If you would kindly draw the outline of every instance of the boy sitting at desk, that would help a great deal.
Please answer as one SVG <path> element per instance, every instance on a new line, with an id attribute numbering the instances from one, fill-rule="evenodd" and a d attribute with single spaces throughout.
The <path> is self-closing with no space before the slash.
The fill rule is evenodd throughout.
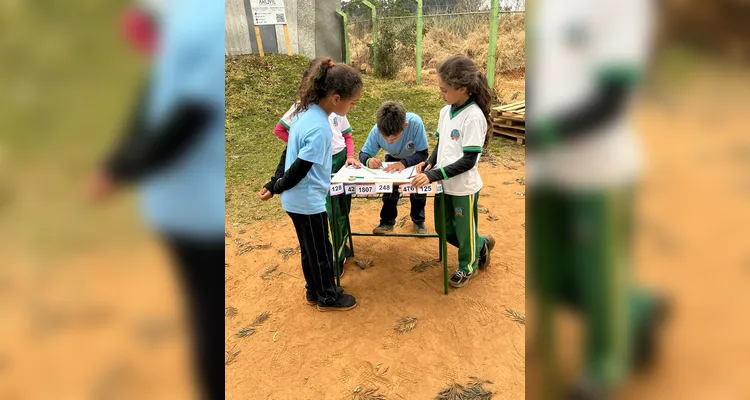
<path id="1" fill-rule="evenodd" d="M 429 156 L 427 138 L 424 126 L 420 117 L 413 113 L 407 113 L 401 103 L 391 102 L 384 102 L 377 111 L 376 124 L 369 133 L 367 140 L 359 155 L 360 162 L 370 168 L 374 169 L 383 167 L 382 162 L 375 157 L 382 148 L 386 151 L 385 162 L 395 162 L 383 170 L 387 172 L 397 172 L 425 161 Z M 397 206 L 400 196 L 398 186 L 394 185 L 393 193 L 383 195 L 383 204 L 380 216 L 380 224 L 372 231 L 376 234 L 384 234 L 393 230 L 398 214 Z M 411 217 L 417 234 L 427 234 L 424 224 L 426 198 L 426 194 L 412 194 L 410 198 L 411 206 Z"/>

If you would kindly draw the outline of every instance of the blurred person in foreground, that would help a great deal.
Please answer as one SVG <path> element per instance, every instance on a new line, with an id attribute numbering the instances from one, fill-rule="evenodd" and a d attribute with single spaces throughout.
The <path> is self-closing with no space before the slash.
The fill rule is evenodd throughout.
<path id="1" fill-rule="evenodd" d="M 224 286 L 224 115 L 224 3 L 211 3 L 194 0 L 172 0 L 161 8 L 141 8 L 127 14 L 124 23 L 126 35 L 139 51 L 152 57 L 153 64 L 147 84 L 123 138 L 91 182 L 90 193 L 94 199 L 103 199 L 120 187 L 133 184 L 139 185 L 144 216 L 150 226 L 164 241 L 170 251 L 186 296 L 193 336 L 194 362 L 198 366 L 199 382 L 205 399 L 224 399 L 224 332 L 223 328 Z"/>
<path id="2" fill-rule="evenodd" d="M 542 0 L 534 3 L 531 29 L 528 102 L 529 127 L 527 157 L 529 239 L 528 254 L 530 284 L 536 300 L 536 350 L 542 358 L 541 384 L 542 398 L 605 399 L 614 396 L 634 371 L 651 363 L 654 354 L 655 334 L 664 314 L 664 301 L 630 282 L 630 243 L 634 195 L 641 169 L 641 156 L 628 117 L 627 109 L 640 80 L 648 57 L 654 8 L 651 0 L 619 0 L 562 2 Z M 555 347 L 554 311 L 559 306 L 569 307 L 581 316 L 584 327 L 582 375 L 572 386 L 561 387 L 556 369 L 558 354 Z"/>

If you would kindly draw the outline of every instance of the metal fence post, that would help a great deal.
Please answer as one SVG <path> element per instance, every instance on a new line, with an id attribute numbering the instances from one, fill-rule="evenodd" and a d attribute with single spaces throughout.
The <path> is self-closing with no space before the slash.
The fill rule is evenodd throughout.
<path id="1" fill-rule="evenodd" d="M 340 8 L 335 12 L 342 18 L 343 34 L 343 43 L 344 47 L 343 52 L 344 50 L 343 58 L 346 64 L 351 64 L 349 47 L 348 36 L 348 27 L 347 16 Z"/>
<path id="2" fill-rule="evenodd" d="M 488 83 L 491 89 L 494 89 L 495 72 L 496 62 L 497 35 L 498 29 L 498 0 L 490 0 L 491 2 L 490 24 L 489 47 L 488 51 L 487 72 Z"/>
<path id="3" fill-rule="evenodd" d="M 377 14 L 376 7 L 372 3 L 367 0 L 363 0 L 363 4 L 368 7 L 371 11 L 372 25 L 372 36 L 373 34 L 372 48 L 374 64 L 373 66 L 375 75 L 377 75 L 379 70 L 379 65 L 377 52 L 378 46 L 378 31 Z"/>
<path id="4" fill-rule="evenodd" d="M 421 85 L 422 81 L 422 47 L 423 25 L 423 0 L 417 0 L 417 10 L 416 33 L 416 83 Z"/>

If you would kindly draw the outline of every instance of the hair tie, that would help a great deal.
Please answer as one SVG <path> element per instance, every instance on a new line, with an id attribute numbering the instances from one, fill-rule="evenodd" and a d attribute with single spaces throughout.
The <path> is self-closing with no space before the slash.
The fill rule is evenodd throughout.
<path id="1" fill-rule="evenodd" d="M 331 60 L 329 60 L 328 65 L 329 67 L 333 67 L 334 66 L 334 62 Z"/>

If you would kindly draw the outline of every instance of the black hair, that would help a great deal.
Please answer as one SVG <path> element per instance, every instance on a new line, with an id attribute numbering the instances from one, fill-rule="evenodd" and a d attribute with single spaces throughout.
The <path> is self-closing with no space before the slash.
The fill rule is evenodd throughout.
<path id="1" fill-rule="evenodd" d="M 353 97 L 358 92 L 362 89 L 362 80 L 358 71 L 346 64 L 335 64 L 329 57 L 322 57 L 312 61 L 310 66 L 304 75 L 299 90 L 299 103 L 294 113 L 299 113 L 308 109 L 311 104 L 316 104 L 330 94 L 336 94 L 345 99 Z"/>
<path id="2" fill-rule="evenodd" d="M 376 115 L 376 121 L 378 129 L 384 137 L 392 136 L 398 134 L 403 131 L 406 120 L 406 111 L 402 103 L 388 101 L 381 104 Z"/>
<path id="3" fill-rule="evenodd" d="M 489 86 L 486 75 L 477 69 L 476 65 L 467 57 L 461 55 L 457 55 L 450 58 L 441 64 L 438 69 L 438 74 L 441 80 L 455 89 L 466 88 L 471 100 L 474 100 L 482 111 L 487 121 L 488 130 L 485 138 L 484 147 L 487 147 L 492 136 L 491 130 L 492 122 L 490 115 L 490 111 L 492 98 L 492 92 Z"/>

